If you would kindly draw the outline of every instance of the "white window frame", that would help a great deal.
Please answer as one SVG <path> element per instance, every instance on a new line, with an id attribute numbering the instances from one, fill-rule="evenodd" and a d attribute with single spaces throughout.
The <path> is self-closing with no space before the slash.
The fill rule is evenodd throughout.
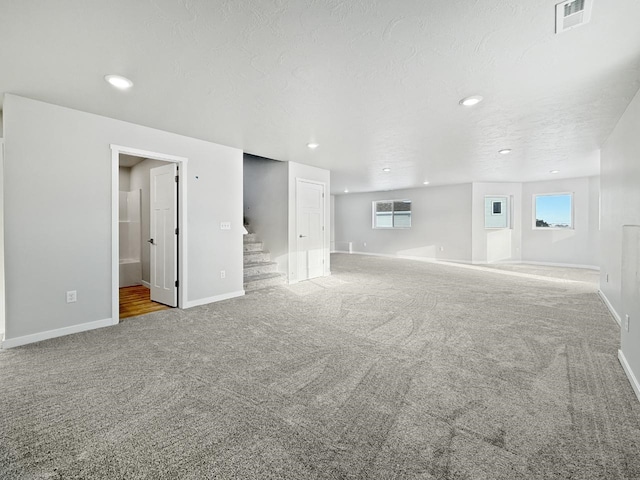
<path id="1" fill-rule="evenodd" d="M 498 202 L 491 200 L 491 217 L 496 216 L 505 215 L 506 222 L 506 226 L 487 226 L 486 221 L 486 213 L 485 214 L 485 223 L 484 228 L 487 230 L 512 229 L 513 205 L 513 197 L 509 195 L 501 194 L 496 194 L 492 195 L 485 195 L 485 200 L 484 207 L 486 212 L 486 199 L 498 199 L 496 198 L 504 199 L 504 209 L 501 214 L 497 214 L 493 213 L 493 204 Z"/>
<path id="2" fill-rule="evenodd" d="M 380 226 L 376 226 L 376 204 L 381 203 L 391 203 L 392 205 L 396 202 L 408 203 L 413 204 L 412 200 L 406 198 L 402 199 L 380 200 L 372 202 L 372 229 L 391 230 L 395 229 L 404 230 L 412 228 L 412 217 L 413 211 L 411 207 L 409 218 L 409 226 L 394 226 L 394 216 L 393 206 L 391 213 L 392 221 L 392 225 L 388 227 Z"/>
<path id="3" fill-rule="evenodd" d="M 575 219 L 574 196 L 574 192 L 557 192 L 553 193 L 545 193 L 533 194 L 532 199 L 532 227 L 534 230 L 547 231 L 547 230 L 554 231 L 560 231 L 575 230 Z M 538 227 L 536 224 L 536 201 L 537 197 L 543 197 L 546 196 L 570 196 L 570 205 L 571 225 L 568 227 Z"/>

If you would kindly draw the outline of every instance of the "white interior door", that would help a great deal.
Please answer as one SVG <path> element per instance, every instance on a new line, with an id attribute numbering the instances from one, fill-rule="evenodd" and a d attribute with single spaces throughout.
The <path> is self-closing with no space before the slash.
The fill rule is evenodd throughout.
<path id="1" fill-rule="evenodd" d="M 296 183 L 297 239 L 297 253 L 298 277 L 300 281 L 322 276 L 324 271 L 324 185 L 298 179 Z"/>
<path id="2" fill-rule="evenodd" d="M 174 307 L 177 307 L 177 181 L 177 164 L 172 163 L 165 166 L 150 169 L 150 240 L 150 270 L 151 300 Z"/>

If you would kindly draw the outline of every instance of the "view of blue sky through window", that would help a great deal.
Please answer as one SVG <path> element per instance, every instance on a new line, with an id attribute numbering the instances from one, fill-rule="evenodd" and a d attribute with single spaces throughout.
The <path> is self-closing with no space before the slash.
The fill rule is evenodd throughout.
<path id="1" fill-rule="evenodd" d="M 535 195 L 535 209 L 536 227 L 541 228 L 572 228 L 572 194 L 557 194 L 555 195 Z"/>

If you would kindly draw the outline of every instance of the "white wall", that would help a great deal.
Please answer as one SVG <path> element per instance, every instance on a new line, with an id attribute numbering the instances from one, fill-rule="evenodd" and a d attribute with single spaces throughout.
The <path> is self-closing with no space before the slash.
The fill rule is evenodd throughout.
<path id="1" fill-rule="evenodd" d="M 333 252 L 336 250 L 335 239 L 335 195 L 330 195 L 330 226 L 331 230 L 330 235 L 330 251 Z"/>
<path id="2" fill-rule="evenodd" d="M 522 183 L 522 261 L 583 266 L 596 268 L 599 264 L 599 241 L 598 218 L 599 206 L 597 200 L 599 193 L 599 177 L 581 177 L 583 178 L 562 179 L 539 182 Z M 573 193 L 574 215 L 574 228 L 564 230 L 552 229 L 548 230 L 534 229 L 533 194 Z"/>
<path id="3" fill-rule="evenodd" d="M 380 254 L 467 262 L 471 262 L 472 238 L 472 184 L 445 186 L 370 193 L 353 193 L 336 196 L 335 201 L 336 250 L 346 251 L 348 242 L 353 242 L 353 251 Z M 372 229 L 372 202 L 378 200 L 393 200 L 408 199 L 412 201 L 412 227 L 408 229 Z"/>
<path id="4" fill-rule="evenodd" d="M 284 162 L 266 159 L 245 154 L 244 159 L 244 214 L 249 224 L 249 231 L 257 234 L 267 250 L 271 253 L 271 260 L 278 262 L 278 271 L 286 275 L 288 271 L 288 164 Z"/>
<path id="5" fill-rule="evenodd" d="M 163 166 L 169 163 L 151 159 L 146 159 L 131 168 L 130 185 L 130 190 L 141 190 L 141 250 L 142 278 L 143 282 L 150 283 L 150 244 L 146 241 L 151 238 L 150 231 L 150 169 Z"/>
<path id="6" fill-rule="evenodd" d="M 3 339 L 5 331 L 5 259 L 4 236 L 4 140 L 0 137 L 0 341 Z M 0 125 L 2 124 L 0 116 Z"/>
<path id="7" fill-rule="evenodd" d="M 473 263 L 519 262 L 522 257 L 521 253 L 522 225 L 522 183 L 472 183 L 472 259 Z M 511 227 L 504 229 L 485 229 L 485 196 L 504 196 L 509 197 L 509 204 Z"/>
<path id="8" fill-rule="evenodd" d="M 622 292 L 622 266 L 631 260 L 623 257 L 622 242 L 623 225 L 640 225 L 640 92 L 632 101 L 610 136 L 604 144 L 601 151 L 601 265 L 600 290 L 619 318 L 623 319 L 625 314 L 630 314 L 630 331 L 621 328 L 621 357 L 626 360 L 627 373 L 633 385 L 635 380 L 636 394 L 640 396 L 638 381 L 640 377 L 640 311 L 626 311 L 631 302 L 623 303 Z M 636 306 L 638 294 L 636 290 Z"/>
<path id="9" fill-rule="evenodd" d="M 5 156 L 5 221 L 7 340 L 104 320 L 111 317 L 111 144 L 189 158 L 188 209 L 187 301 L 192 304 L 242 293 L 242 152 L 236 149 L 91 114 L 10 95 L 4 95 Z M 78 303 L 65 303 L 66 290 L 78 290 Z M 220 221 L 231 221 L 231 231 L 220 231 Z M 226 279 L 220 279 L 220 269 L 227 270 Z"/>
<path id="10" fill-rule="evenodd" d="M 308 180 L 325 184 L 325 203 L 324 207 L 325 215 L 324 262 L 324 276 L 330 275 L 330 259 L 331 229 L 330 214 L 331 210 L 330 193 L 330 171 L 315 167 L 305 165 L 294 162 L 288 162 L 289 175 L 288 184 L 289 207 L 288 212 L 289 268 L 288 274 L 289 283 L 295 283 L 298 281 L 297 276 L 298 269 L 297 254 L 297 244 L 296 227 L 297 221 L 296 198 L 296 183 L 297 179 L 301 179 Z"/>

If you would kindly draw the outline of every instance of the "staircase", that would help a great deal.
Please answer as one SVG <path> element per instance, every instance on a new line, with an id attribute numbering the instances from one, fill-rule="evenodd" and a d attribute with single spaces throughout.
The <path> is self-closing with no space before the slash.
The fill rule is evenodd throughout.
<path id="1" fill-rule="evenodd" d="M 285 282 L 285 275 L 277 271 L 277 263 L 271 261 L 270 253 L 264 250 L 263 244 L 254 233 L 250 233 L 243 235 L 244 269 L 244 288 L 245 292 L 253 291 L 277 285 L 283 285 Z"/>

